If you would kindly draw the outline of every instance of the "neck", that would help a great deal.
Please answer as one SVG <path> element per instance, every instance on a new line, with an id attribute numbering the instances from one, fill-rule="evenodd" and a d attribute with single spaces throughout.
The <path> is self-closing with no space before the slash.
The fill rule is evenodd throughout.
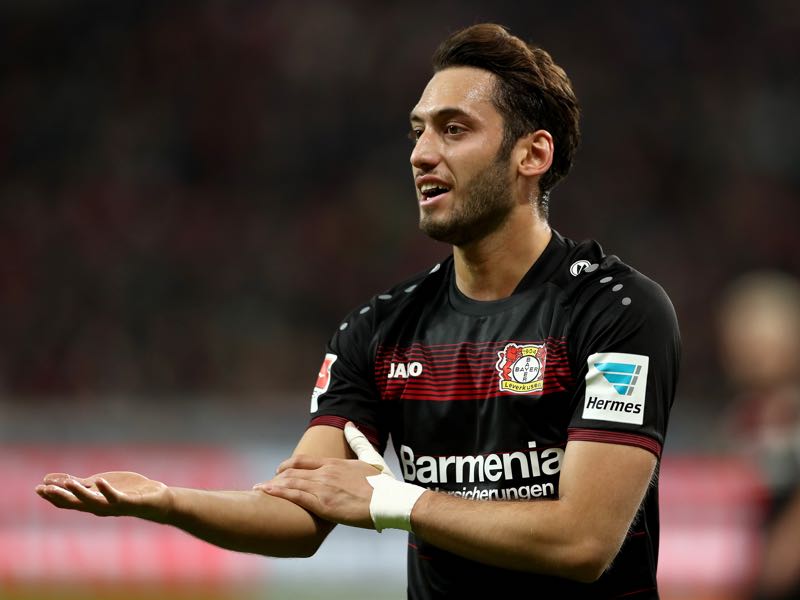
<path id="1" fill-rule="evenodd" d="M 548 223 L 540 218 L 530 206 L 518 206 L 503 225 L 496 231 L 481 239 L 466 245 L 454 247 L 454 263 L 457 288 L 466 296 L 474 300 L 485 301 L 498 300 L 510 296 L 533 264 L 543 252 L 552 237 L 552 232 Z"/>

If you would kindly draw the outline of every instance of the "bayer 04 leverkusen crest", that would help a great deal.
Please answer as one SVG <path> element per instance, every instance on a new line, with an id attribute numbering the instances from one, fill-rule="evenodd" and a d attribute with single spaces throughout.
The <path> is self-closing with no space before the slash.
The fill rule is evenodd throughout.
<path id="1" fill-rule="evenodd" d="M 508 343 L 498 354 L 499 359 L 496 365 L 500 380 L 499 385 L 499 390 L 520 394 L 542 392 L 546 352 L 544 344 L 524 344 Z"/>

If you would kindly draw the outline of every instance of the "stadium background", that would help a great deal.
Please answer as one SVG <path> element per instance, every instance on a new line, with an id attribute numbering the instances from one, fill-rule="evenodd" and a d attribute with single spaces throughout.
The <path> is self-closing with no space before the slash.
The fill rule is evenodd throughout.
<path id="1" fill-rule="evenodd" d="M 0 595 L 4 598 L 125 598 L 140 597 L 277 598 L 310 597 L 403 598 L 404 536 L 337 530 L 318 556 L 301 562 L 225 554 L 170 529 L 56 512 L 34 496 L 32 489 L 45 471 L 139 470 L 178 485 L 242 488 L 268 476 L 301 433 L 324 344 L 344 314 L 387 286 L 438 261 L 448 250 L 419 234 L 408 161 L 407 115 L 430 74 L 429 57 L 440 40 L 455 28 L 489 19 L 548 49 L 571 76 L 583 108 L 583 145 L 571 175 L 554 193 L 550 219 L 558 231 L 574 239 L 591 237 L 664 285 L 676 306 L 685 340 L 682 376 L 665 456 L 663 584 L 666 598 L 738 598 L 758 553 L 752 498 L 759 475 L 726 454 L 718 423 L 733 394 L 721 368 L 715 322 L 720 291 L 738 275 L 767 267 L 800 276 L 799 112 L 800 5 L 791 1 L 562 3 L 309 1 L 5 0 L 0 5 L 0 457 L 5 490 L 0 496 Z"/>

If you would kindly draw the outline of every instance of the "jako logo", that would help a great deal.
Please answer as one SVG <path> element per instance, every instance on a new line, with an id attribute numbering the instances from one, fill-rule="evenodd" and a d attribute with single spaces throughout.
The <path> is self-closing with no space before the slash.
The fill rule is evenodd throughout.
<path id="1" fill-rule="evenodd" d="M 390 370 L 387 377 L 389 379 L 395 379 L 399 378 L 406 379 L 410 377 L 417 377 L 421 375 L 423 371 L 423 365 L 419 362 L 414 361 L 405 363 L 401 362 L 399 363 L 392 362 L 390 365 Z"/>

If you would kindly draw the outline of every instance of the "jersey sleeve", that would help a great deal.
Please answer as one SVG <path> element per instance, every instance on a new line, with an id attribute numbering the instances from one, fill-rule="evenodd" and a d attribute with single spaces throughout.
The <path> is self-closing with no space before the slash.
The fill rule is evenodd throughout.
<path id="1" fill-rule="evenodd" d="M 388 435 L 381 421 L 377 389 L 374 383 L 374 364 L 373 323 L 368 305 L 348 315 L 326 345 L 325 354 L 311 397 L 310 420 L 309 426 L 328 425 L 343 428 L 347 421 L 352 421 L 382 453 L 385 448 Z"/>
<path id="2" fill-rule="evenodd" d="M 591 297 L 578 313 L 578 321 L 573 323 L 573 338 L 577 342 L 574 357 L 578 383 L 572 402 L 574 409 L 568 428 L 568 439 L 614 443 L 641 447 L 660 457 L 675 393 L 680 359 L 680 334 L 674 309 L 664 289 L 635 271 L 621 275 L 606 274 L 593 280 Z"/>

